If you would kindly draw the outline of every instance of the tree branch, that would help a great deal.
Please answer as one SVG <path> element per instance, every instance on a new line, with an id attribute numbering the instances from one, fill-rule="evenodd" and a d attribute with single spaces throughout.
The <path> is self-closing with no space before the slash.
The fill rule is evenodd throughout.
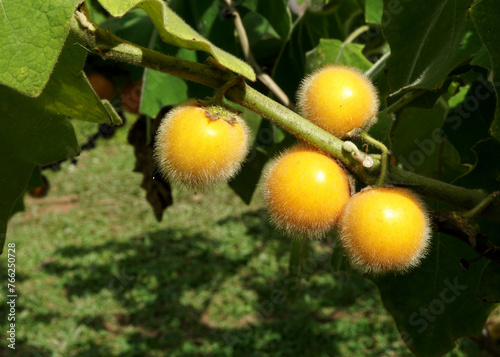
<path id="1" fill-rule="evenodd" d="M 127 63 L 152 69 L 215 88 L 219 88 L 236 77 L 234 74 L 217 65 L 215 61 L 204 64 L 193 62 L 170 56 L 130 43 L 95 25 L 89 26 L 79 20 L 79 16 L 73 16 L 71 23 L 71 29 L 81 44 L 103 58 Z M 381 164 L 380 159 L 375 159 L 372 167 L 366 168 L 354 158 L 352 154 L 342 149 L 343 141 L 312 123 L 291 110 L 255 90 L 246 84 L 228 88 L 226 95 L 228 99 L 245 107 L 266 118 L 303 141 L 307 142 L 342 162 L 347 168 L 366 184 L 371 184 L 375 183 L 380 174 Z M 485 199 L 489 195 L 486 191 L 478 189 L 472 190 L 452 185 L 391 166 L 388 169 L 387 180 L 390 184 L 407 187 L 424 196 L 448 203 L 464 210 L 472 209 Z M 499 202 L 494 202 L 482 211 L 480 215 L 500 222 L 500 206 Z M 398 108 L 404 103 L 398 103 L 394 106 Z M 405 98 L 404 102 L 414 98 Z"/>

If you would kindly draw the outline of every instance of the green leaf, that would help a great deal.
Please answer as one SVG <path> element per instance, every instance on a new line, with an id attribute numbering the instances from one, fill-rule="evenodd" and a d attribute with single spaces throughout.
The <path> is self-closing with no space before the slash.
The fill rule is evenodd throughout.
<path id="1" fill-rule="evenodd" d="M 381 24 L 384 4 L 383 5 L 383 0 L 366 0 L 365 7 L 365 21 L 368 23 Z"/>
<path id="2" fill-rule="evenodd" d="M 255 80 L 255 74 L 252 68 L 247 64 L 239 59 L 215 46 L 187 24 L 161 0 L 127 0 L 123 1 L 105 0 L 100 0 L 100 4 L 115 17 L 120 17 L 129 11 L 134 8 L 140 8 L 146 11 L 152 20 L 162 40 L 170 44 L 188 49 L 205 51 L 209 53 L 223 66 L 253 81 Z"/>
<path id="3" fill-rule="evenodd" d="M 87 8 L 87 10 L 89 14 L 90 21 L 99 24 L 99 25 L 105 21 L 106 21 L 108 16 L 109 16 L 99 3 L 98 0 L 85 0 L 85 4 Z"/>
<path id="4" fill-rule="evenodd" d="M 190 83 L 187 82 L 177 77 L 150 69 L 146 69 L 144 78 L 143 89 L 141 100 L 140 112 L 154 118 L 162 107 L 169 105 L 175 105 L 188 99 Z M 192 60 L 196 60 L 196 55 L 194 52 L 180 48 L 174 48 L 176 57 Z"/>
<path id="5" fill-rule="evenodd" d="M 40 109 L 39 102 L 45 99 L 45 93 L 34 100 L 4 86 L 0 86 L 0 152 L 2 152 L 2 165 L 0 165 L 0 210 L 0 253 L 3 248 L 8 218 L 14 205 L 27 186 L 29 180 L 36 165 L 42 166 L 75 155 L 79 152 L 79 148 L 72 125 L 64 116 Z"/>
<path id="6" fill-rule="evenodd" d="M 151 35 L 155 28 L 149 17 L 140 9 L 128 11 L 123 17 L 117 18 L 110 18 L 99 26 L 104 29 L 108 29 L 116 35 L 128 41 L 147 48 L 150 44 Z"/>
<path id="7" fill-rule="evenodd" d="M 388 113 L 380 112 L 378 116 L 376 123 L 371 126 L 369 130 L 369 134 L 373 137 L 381 142 L 388 147 L 391 147 L 391 141 L 390 134 L 393 125 L 395 121 L 395 117 L 393 113 L 386 114 Z"/>
<path id="8" fill-rule="evenodd" d="M 313 13 L 308 11 L 302 16 L 298 20 L 294 25 L 289 40 L 284 47 L 278 59 L 275 63 L 273 77 L 276 82 L 292 100 L 295 96 L 295 93 L 301 79 L 305 74 L 305 65 L 306 63 L 305 54 L 317 46 L 321 38 L 336 38 L 343 40 L 350 32 L 351 28 L 360 25 L 358 21 L 353 21 L 348 24 L 352 25 L 347 27 L 341 19 L 351 18 L 361 20 L 356 16 L 361 13 L 361 9 L 356 1 L 352 0 L 344 0 L 336 11 L 323 14 Z"/>
<path id="9" fill-rule="evenodd" d="M 500 34 L 496 31 L 492 30 L 497 28 L 498 19 L 500 18 L 500 8 L 497 0 L 481 0 L 472 5 L 470 11 L 473 21 L 488 52 L 491 60 L 494 85 L 498 99 L 500 95 L 497 88 L 500 83 Z M 500 98 L 497 102 L 497 106 L 495 115 L 495 119 L 491 126 L 490 131 L 492 136 L 500 142 Z"/>
<path id="10" fill-rule="evenodd" d="M 488 316 L 494 305 L 481 302 L 477 297 L 477 285 L 484 263 L 474 263 L 467 272 L 462 271 L 459 262 L 460 258 L 472 259 L 474 253 L 465 245 L 454 238 L 441 234 L 436 234 L 433 238 L 432 249 L 420 267 L 404 275 L 393 276 L 389 275 L 369 278 L 378 286 L 384 306 L 393 317 L 404 341 L 416 356 L 428 357 L 441 356 L 455 347 L 455 341 L 461 337 L 476 335 L 480 333 Z"/>
<path id="11" fill-rule="evenodd" d="M 478 36 L 467 12 L 471 0 L 441 1 L 428 0 L 424 1 L 401 0 L 401 11 L 391 16 L 391 20 L 382 24 L 384 34 L 391 48 L 391 55 L 387 61 L 388 81 L 394 95 L 398 95 L 410 88 L 418 88 L 435 90 L 441 87 L 449 74 L 453 69 L 471 59 L 479 50 L 481 46 Z M 393 0 L 384 0 L 385 7 L 390 6 Z"/>
<path id="12" fill-rule="evenodd" d="M 257 13 L 249 11 L 247 14 L 242 17 L 243 25 L 246 30 L 250 46 L 255 59 L 259 62 L 266 63 L 272 62 L 279 54 L 283 46 L 283 41 L 266 19 L 264 17 Z"/>
<path id="13" fill-rule="evenodd" d="M 365 71 L 371 67 L 372 63 L 363 55 L 362 51 L 364 46 L 359 44 L 351 43 L 343 45 L 342 41 L 335 39 L 321 39 L 318 46 L 306 54 L 306 72 L 309 73 L 319 67 L 329 64 L 341 64 L 355 67 L 363 71 Z"/>
<path id="14" fill-rule="evenodd" d="M 491 59 L 489 54 L 486 48 L 487 47 L 483 45 L 471 62 L 471 65 L 479 66 L 489 70 L 491 70 L 492 66 Z"/>
<path id="15" fill-rule="evenodd" d="M 235 30 L 233 18 L 225 18 L 222 12 L 225 7 L 224 1 L 204 0 L 174 0 L 168 6 L 187 23 L 195 29 L 204 37 L 211 40 L 212 44 L 232 54 L 236 54 L 240 46 L 235 36 Z"/>
<path id="16" fill-rule="evenodd" d="M 281 39 L 286 40 L 290 34 L 291 26 L 291 14 L 286 1 L 280 0 L 268 1 L 270 0 L 253 0 L 249 1 L 244 1 L 242 5 L 264 17 L 278 34 Z"/>
<path id="17" fill-rule="evenodd" d="M 462 165 L 460 155 L 450 142 L 445 139 L 442 135 L 442 129 L 448 108 L 444 100 L 440 100 L 433 108 L 429 109 L 413 107 L 408 107 L 400 112 L 392 133 L 392 145 L 391 149 L 397 162 L 406 169 L 426 176 L 431 177 L 447 182 L 451 182 L 468 171 L 470 167 Z"/>
<path id="18" fill-rule="evenodd" d="M 473 164 L 476 162 L 476 157 L 471 148 L 480 141 L 490 138 L 488 131 L 495 111 L 496 103 L 493 86 L 478 74 L 477 80 L 468 87 L 461 87 L 465 90 L 460 90 L 456 96 L 450 98 L 449 102 L 452 108 L 448 113 L 446 119 L 446 123 L 443 127 L 443 132 L 446 137 L 457 149 L 464 163 Z"/>
<path id="19" fill-rule="evenodd" d="M 484 268 L 481 274 L 478 289 L 478 297 L 485 302 L 494 303 L 500 303 L 500 266 L 491 261 L 489 261 Z"/>
<path id="20" fill-rule="evenodd" d="M 87 52 L 83 47 L 79 46 L 74 37 L 70 34 L 62 51 L 51 78 L 42 94 L 41 99 L 32 102 L 39 105 L 41 110 L 46 110 L 61 115 L 65 115 L 75 119 L 99 123 L 113 124 L 118 125 L 122 123 L 118 115 L 112 107 L 101 102 L 96 93 L 95 93 L 82 70 L 85 62 Z"/>
<path id="21" fill-rule="evenodd" d="M 41 95 L 36 98 L 31 98 L 4 86 L 0 86 L 0 152 L 4 153 L 0 170 L 0 196 L 2 200 L 0 204 L 0 246 L 4 247 L 1 236 L 5 234 L 7 220 L 15 203 L 26 188 L 35 166 L 42 166 L 68 157 L 77 155 L 80 149 L 76 139 L 73 127 L 65 116 L 95 122 L 116 124 L 121 121 L 110 105 L 106 107 L 95 94 L 82 71 L 87 51 L 76 43 L 71 34 L 67 39 L 50 79 Z"/>
<path id="22" fill-rule="evenodd" d="M 26 187 L 25 192 L 22 193 L 17 200 L 11 210 L 10 214 L 11 218 L 15 213 L 20 212 L 25 210 L 24 199 L 25 193 L 30 190 L 41 186 L 45 183 L 42 177 L 41 170 L 39 166 L 35 166 L 35 167 L 31 175 Z"/>
<path id="23" fill-rule="evenodd" d="M 185 81 L 175 76 L 171 75 L 151 69 L 146 69 L 145 71 L 142 95 L 141 100 L 140 112 L 154 118 L 163 106 L 178 104 L 192 97 L 203 98 L 211 94 L 212 90 L 209 88 L 196 83 Z M 156 31 L 154 31 L 149 41 L 152 45 L 150 48 L 172 56 L 192 61 L 197 61 L 198 57 L 196 52 L 181 48 L 169 45 L 159 39 Z"/>
<path id="24" fill-rule="evenodd" d="M 47 83 L 63 46 L 69 30 L 69 20 L 80 0 L 55 0 L 47 1 L 25 0 L 10 0 L 1 2 L 0 25 L 0 32 L 2 36 L 0 43 L 0 83 L 27 95 L 34 97 L 39 96 Z"/>

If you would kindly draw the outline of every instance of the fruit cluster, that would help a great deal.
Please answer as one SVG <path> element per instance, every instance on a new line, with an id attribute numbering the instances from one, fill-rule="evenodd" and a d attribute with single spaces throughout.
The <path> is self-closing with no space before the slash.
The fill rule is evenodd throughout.
<path id="1" fill-rule="evenodd" d="M 338 226 L 340 241 L 354 264 L 367 272 L 380 273 L 390 271 L 403 272 L 417 265 L 426 252 L 430 236 L 429 223 L 425 208 L 419 199 L 407 189 L 391 187 L 368 187 L 354 195 L 354 180 L 336 160 L 307 144 L 298 144 L 282 153 L 265 168 L 262 187 L 271 219 L 277 226 L 293 236 L 306 237 L 321 237 Z M 155 143 L 155 154 L 161 173 L 170 179 L 192 187 L 199 187 L 226 181 L 236 174 L 248 152 L 249 133 L 244 121 L 231 109 L 220 105 L 206 104 L 191 100 L 170 111 L 163 120 L 158 131 Z M 376 90 L 368 78 L 356 69 L 343 66 L 327 66 L 313 73 L 304 80 L 298 91 L 298 106 L 303 116 L 325 130 L 341 138 L 346 138 L 368 128 L 376 118 L 379 103 Z"/>

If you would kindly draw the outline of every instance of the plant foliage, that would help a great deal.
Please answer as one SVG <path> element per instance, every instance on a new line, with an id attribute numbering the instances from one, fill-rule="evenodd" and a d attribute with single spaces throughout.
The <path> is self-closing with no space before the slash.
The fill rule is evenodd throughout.
<path id="1" fill-rule="evenodd" d="M 119 101 L 101 101 L 88 82 L 85 72 L 105 72 L 119 88 L 126 82 L 142 79 L 140 105 L 143 145 L 131 136 L 137 150 L 150 147 L 150 122 L 165 106 L 177 104 L 191 97 L 203 97 L 213 92 L 204 83 L 219 88 L 229 77 L 241 81 L 225 96 L 241 105 L 242 114 L 253 130 L 254 144 L 243 170 L 229 185 L 246 202 L 250 202 L 265 163 L 279 151 L 295 142 L 282 108 L 274 101 L 267 112 L 251 101 L 249 90 L 241 90 L 243 81 L 269 97 L 283 99 L 273 88 L 280 88 L 293 104 L 297 87 L 304 75 L 323 65 L 337 63 L 356 67 L 368 74 L 376 84 L 381 102 L 379 121 L 370 131 L 371 135 L 388 146 L 392 153 L 391 172 L 398 177 L 392 183 L 411 187 L 426 195 L 436 225 L 431 252 L 420 267 L 406 275 L 369 277 L 378 287 L 384 304 L 393 317 L 407 345 L 418 356 L 440 356 L 453 349 L 458 338 L 479 334 L 494 304 L 500 301 L 498 279 L 500 259 L 494 255 L 494 244 L 500 244 L 499 201 L 485 199 L 489 194 L 500 190 L 500 106 L 498 98 L 500 79 L 500 34 L 497 30 L 500 6 L 496 0 L 419 1 L 411 0 L 378 0 L 308 1 L 260 0 L 228 1 L 216 0 L 88 0 L 84 2 L 72 0 L 11 0 L 1 2 L 0 28 L 0 150 L 2 157 L 0 172 L 0 248 L 4 246 L 7 221 L 20 205 L 31 178 L 40 177 L 39 167 L 76 155 L 80 150 L 70 118 L 96 123 L 119 124 Z M 454 215 L 481 202 L 488 202 L 475 222 Z M 158 219 L 170 202 L 170 186 L 156 201 L 155 214 Z M 308 248 L 293 242 L 291 266 L 299 266 Z M 446 189 L 441 197 L 430 194 L 437 181 Z M 472 261 L 479 254 L 486 256 L 464 269 L 463 261 Z M 346 267 L 335 262 L 341 255 L 335 248 L 332 265 Z M 235 18 L 240 18 L 245 32 L 235 28 Z M 265 84 L 264 76 L 274 79 L 275 85 Z M 154 184 L 148 184 L 148 195 L 154 195 Z M 344 158 L 344 163 L 357 173 L 349 160 Z M 179 63 L 179 68 L 170 68 L 166 63 Z M 103 61 L 98 56 L 122 62 Z M 206 72 L 219 74 L 201 78 Z M 369 176 L 359 177 L 366 185 Z M 461 207 L 454 207 L 455 202 L 465 202 Z M 155 171 L 149 162 L 147 173 Z M 462 195 L 479 198 L 474 202 Z"/>

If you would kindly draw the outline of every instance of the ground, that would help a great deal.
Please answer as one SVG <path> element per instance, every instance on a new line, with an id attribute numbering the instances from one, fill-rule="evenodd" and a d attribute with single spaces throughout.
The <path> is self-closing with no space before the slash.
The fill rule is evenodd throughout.
<path id="1" fill-rule="evenodd" d="M 312 242 L 313 258 L 300 287 L 295 284 L 293 303 L 284 298 L 291 241 L 270 225 L 259 194 L 248 207 L 226 187 L 202 192 L 193 192 L 174 186 L 174 206 L 166 210 L 162 223 L 156 221 L 140 187 L 141 176 L 132 172 L 134 164 L 133 149 L 126 142 L 127 129 L 121 129 L 114 139 L 99 144 L 97 149 L 82 154 L 76 166 L 66 163 L 60 172 L 46 172 L 52 187 L 46 199 L 26 199 L 27 211 L 15 215 L 9 224 L 8 241 L 17 243 L 16 288 L 18 293 L 16 351 L 8 350 L 4 340 L 0 345 L 1 356 L 251 356 L 410 356 L 409 352 L 400 338 L 390 315 L 384 310 L 375 286 L 357 273 L 348 274 L 332 271 L 330 260 L 334 237 Z M 78 123 L 77 131 L 81 139 L 96 127 Z M 464 356 L 466 352 L 455 351 L 449 356 Z M 6 262 L 3 258 L 0 265 L 3 277 Z M 4 303 L 0 307 L 0 317 L 7 308 Z M 2 278 L 0 286 L 4 292 L 6 283 Z"/>

